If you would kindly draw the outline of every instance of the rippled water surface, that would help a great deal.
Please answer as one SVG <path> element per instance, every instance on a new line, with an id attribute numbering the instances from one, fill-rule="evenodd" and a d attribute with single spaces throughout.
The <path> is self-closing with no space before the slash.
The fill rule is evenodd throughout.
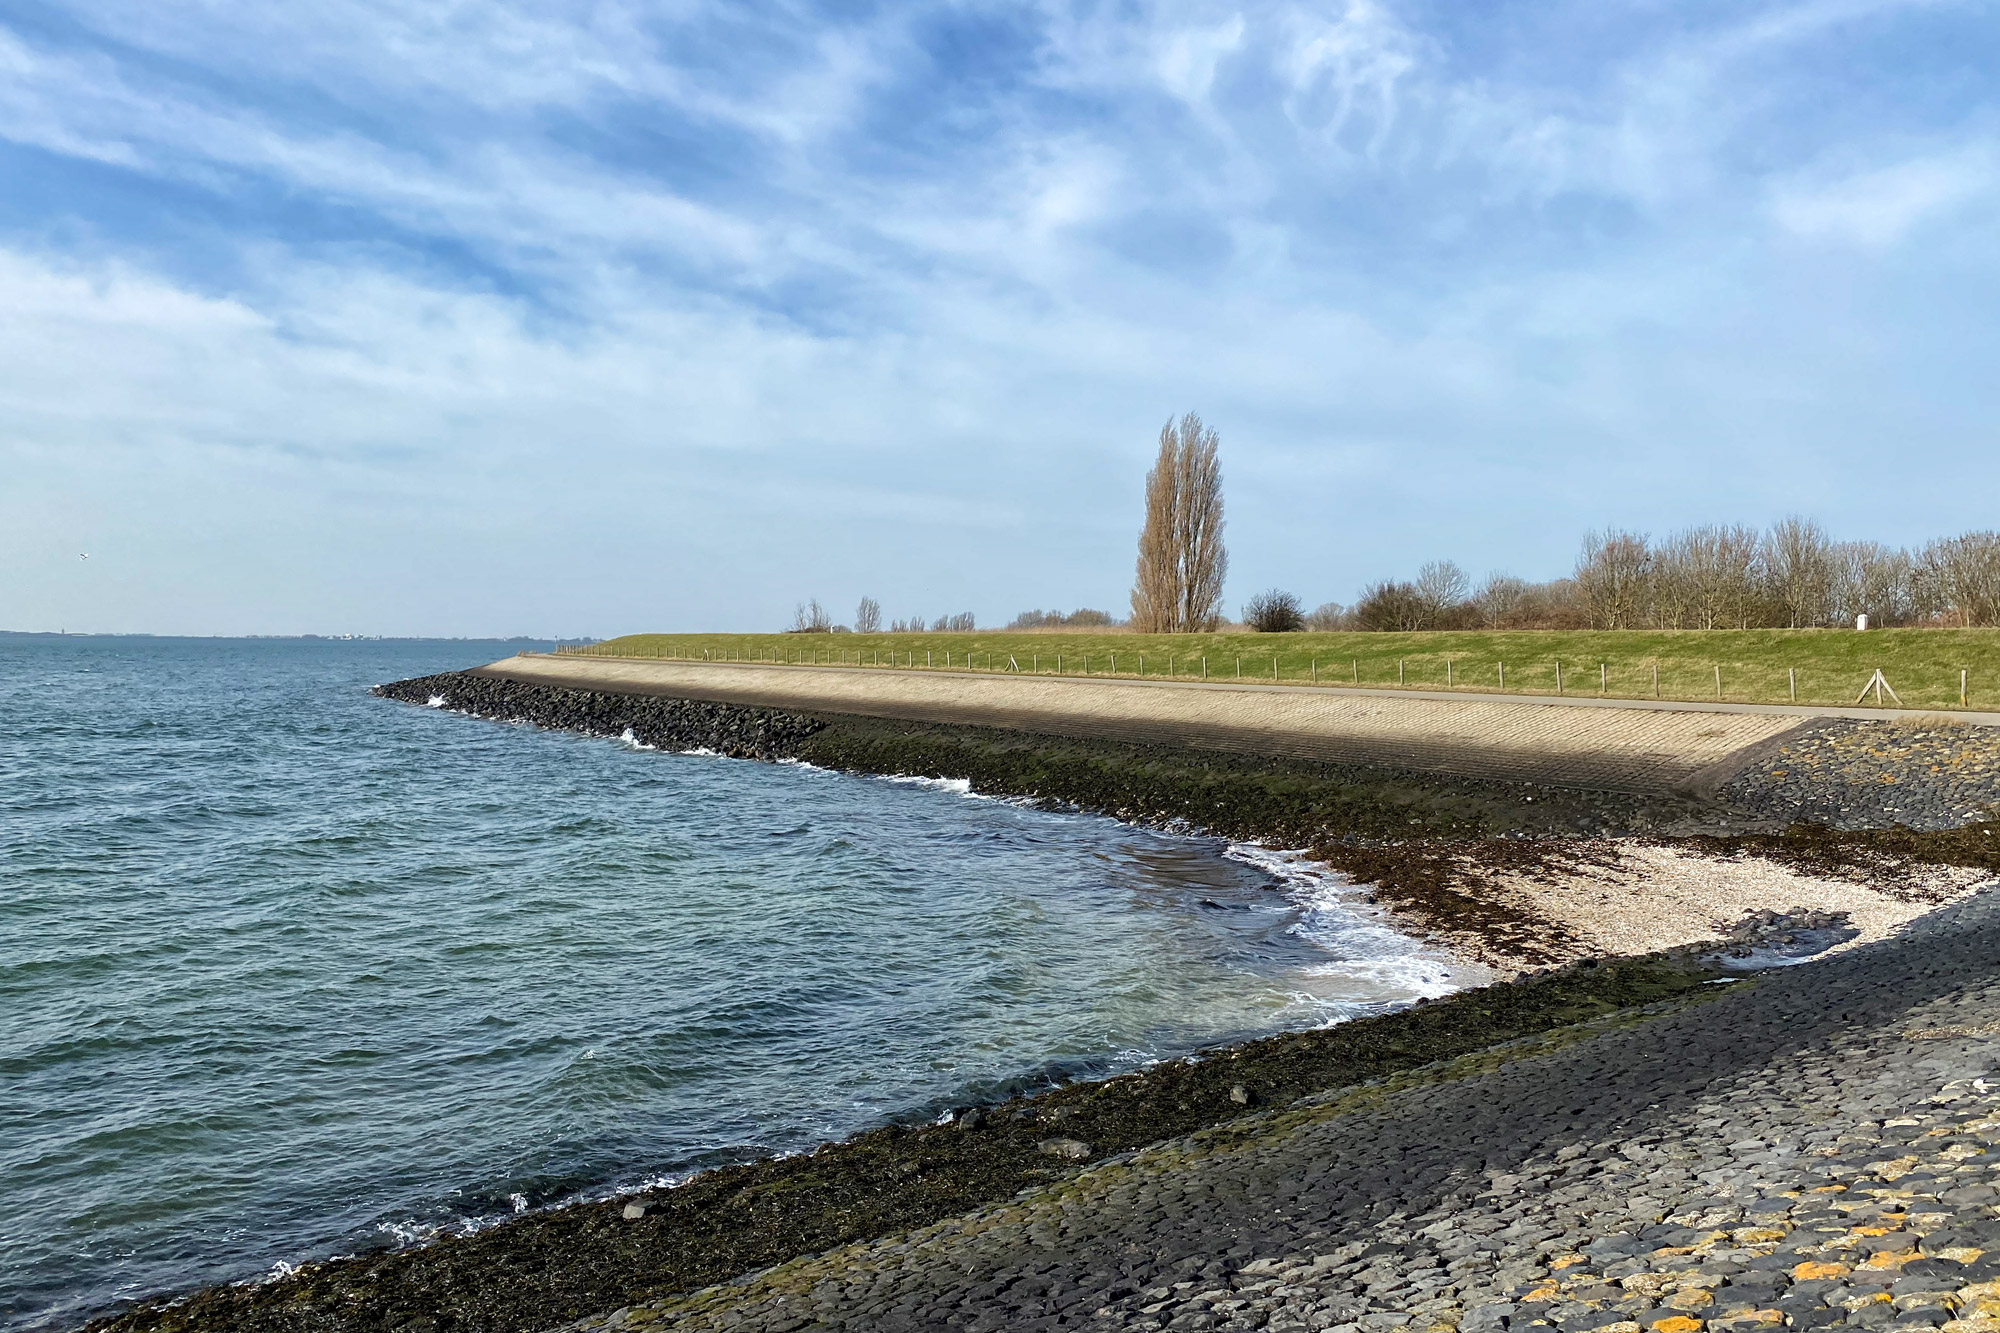
<path id="1" fill-rule="evenodd" d="M 1317 1024 L 1450 988 L 1444 966 L 1343 904 L 1340 889 L 1275 857 L 972 796 L 946 785 L 665 753 L 373 700 L 369 684 L 492 660 L 517 645 L 0 638 L 0 1327 L 67 1327 L 123 1298 L 260 1275 L 301 1259 L 389 1244 L 751 1155 L 798 1148 L 890 1118 L 920 1118 L 1050 1075 L 1105 1071 L 1251 1032 Z"/>

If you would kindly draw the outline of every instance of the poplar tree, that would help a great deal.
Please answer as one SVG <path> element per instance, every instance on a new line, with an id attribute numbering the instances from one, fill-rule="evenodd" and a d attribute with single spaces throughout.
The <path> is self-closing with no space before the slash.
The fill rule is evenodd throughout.
<path id="1" fill-rule="evenodd" d="M 1146 477 L 1144 524 L 1140 535 L 1136 577 L 1131 597 L 1133 627 L 1145 632 L 1196 632 L 1213 630 L 1220 620 L 1227 557 L 1222 538 L 1223 512 L 1217 434 L 1191 412 L 1161 428 L 1157 461 Z"/>

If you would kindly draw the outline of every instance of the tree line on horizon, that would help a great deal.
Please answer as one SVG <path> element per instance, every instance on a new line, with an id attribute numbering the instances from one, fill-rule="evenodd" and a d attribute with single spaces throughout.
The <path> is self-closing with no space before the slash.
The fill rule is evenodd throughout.
<path id="1" fill-rule="evenodd" d="M 1643 629 L 1802 628 L 1853 626 L 1861 615 L 1873 626 L 1979 627 L 2000 625 L 2000 533 L 1984 530 L 1932 541 L 1913 551 L 1870 541 L 1834 541 L 1817 522 L 1795 515 L 1760 532 L 1745 525 L 1696 525 L 1655 542 L 1646 534 L 1612 529 L 1588 534 L 1569 576 L 1536 583 L 1498 572 L 1476 587 L 1462 568 L 1448 560 L 1428 562 L 1413 579 L 1377 581 L 1351 606 L 1330 603 L 1303 614 L 1296 600 L 1274 590 L 1246 605 L 1246 625 L 1329 630 L 1417 631 L 1451 629 Z"/>
<path id="2" fill-rule="evenodd" d="M 1539 583 L 1496 572 L 1478 585 L 1452 560 L 1430 560 L 1410 579 L 1383 579 L 1367 587 L 1352 606 L 1330 601 L 1308 612 L 1294 594 L 1276 587 L 1252 596 L 1241 608 L 1241 626 L 1259 632 L 1346 631 L 1805 628 L 1853 625 L 1863 615 L 1872 626 L 1984 627 L 2000 625 L 2000 531 L 1974 531 L 1907 549 L 1861 540 L 1834 540 L 1817 521 L 1793 515 L 1762 531 L 1738 523 L 1687 526 L 1656 542 L 1647 534 L 1611 528 L 1587 534 L 1571 574 Z M 1227 570 L 1218 434 L 1191 411 L 1161 427 L 1155 461 L 1145 478 L 1144 507 L 1128 621 L 1094 609 L 1023 612 L 1006 627 L 1011 630 L 1122 629 L 1147 633 L 1209 633 L 1224 625 L 1223 585 Z M 813 599 L 800 604 L 791 632 L 847 632 Z M 855 616 L 854 632 L 881 632 L 880 606 L 864 596 Z M 970 632 L 977 626 L 969 611 L 929 622 L 931 632 Z M 890 622 L 890 633 L 923 632 L 922 616 Z"/>

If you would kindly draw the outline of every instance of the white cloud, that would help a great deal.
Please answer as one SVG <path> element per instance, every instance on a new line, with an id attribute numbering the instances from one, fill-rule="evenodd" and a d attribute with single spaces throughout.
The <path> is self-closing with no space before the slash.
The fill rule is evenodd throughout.
<path id="1" fill-rule="evenodd" d="M 1821 175 L 1785 182 L 1775 190 L 1769 207 L 1779 226 L 1809 239 L 1841 241 L 1875 249 L 1895 245 L 1920 226 L 1992 191 L 1996 180 L 1994 151 L 1985 145 L 1978 144 L 1830 178 Z"/>
<path id="2" fill-rule="evenodd" d="M 909 8 L 857 28 L 791 8 L 748 15 L 716 7 L 459 5 L 430 11 L 338 0 L 329 7 L 94 10 L 163 63 L 0 36 L 0 134 L 147 181 L 205 193 L 179 234 L 57 194 L 49 216 L 102 225 L 65 253 L 60 224 L 0 238 L 0 453 L 16 489 L 0 498 L 0 555 L 16 560 L 97 500 L 171 548 L 147 494 L 254 551 L 283 549 L 286 578 L 330 604 L 368 559 L 517 561 L 527 532 L 598 543 L 590 557 L 555 554 L 534 596 L 555 608 L 579 586 L 615 610 L 677 568 L 684 619 L 756 604 L 761 623 L 845 578 L 902 602 L 1004 615 L 1072 579 L 1108 580 L 1073 597 L 1115 604 L 1129 560 L 1126 506 L 1152 433 L 1167 413 L 1196 407 L 1224 428 L 1243 577 L 1335 597 L 1428 553 L 1540 572 L 1587 526 L 1782 513 L 1791 489 L 1873 449 L 1878 415 L 1958 429 L 1992 394 L 1935 385 L 1882 349 L 1954 321 L 1969 348 L 1994 344 L 1977 261 L 1938 306 L 1869 323 L 1813 301 L 1815 238 L 1882 246 L 1931 226 L 1951 235 L 1993 176 L 1986 148 L 1891 124 L 1828 145 L 1805 119 L 1766 134 L 1814 45 L 1891 6 L 1772 6 L 1750 22 L 1638 32 L 1581 68 L 1557 49 L 1481 63 L 1393 3 L 1050 6 L 1009 63 L 960 71 L 923 46 L 926 23 L 1023 15 Z M 256 195 L 341 214 L 329 237 L 239 204 Z M 0 587 L 0 624 L 21 623 L 36 583 Z M 827 572 L 821 588 L 777 587 L 789 568 Z M 442 600 L 400 592 L 412 616 L 444 614 Z M 596 525 L 600 505 L 644 520 Z M 899 543 L 927 558 L 884 564 Z"/>

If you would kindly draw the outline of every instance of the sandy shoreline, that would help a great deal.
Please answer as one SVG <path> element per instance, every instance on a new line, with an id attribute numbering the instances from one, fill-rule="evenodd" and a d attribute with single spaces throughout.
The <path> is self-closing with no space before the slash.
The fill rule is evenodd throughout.
<path id="1" fill-rule="evenodd" d="M 1991 872 L 1973 867 L 1930 866 L 1836 876 L 1807 874 L 1773 860 L 1749 854 L 1717 855 L 1692 847 L 1639 839 L 1596 839 L 1567 844 L 1561 863 L 1534 870 L 1481 874 L 1478 891 L 1492 901 L 1547 924 L 1555 958 L 1525 960 L 1488 935 L 1417 915 L 1404 917 L 1405 929 L 1431 938 L 1457 956 L 1489 967 L 1502 978 L 1547 962 L 1653 953 L 1723 939 L 1755 913 L 1827 912 L 1845 917 L 1857 934 L 1834 949 L 1844 949 L 1885 939 L 1924 913 L 1994 881 Z"/>

